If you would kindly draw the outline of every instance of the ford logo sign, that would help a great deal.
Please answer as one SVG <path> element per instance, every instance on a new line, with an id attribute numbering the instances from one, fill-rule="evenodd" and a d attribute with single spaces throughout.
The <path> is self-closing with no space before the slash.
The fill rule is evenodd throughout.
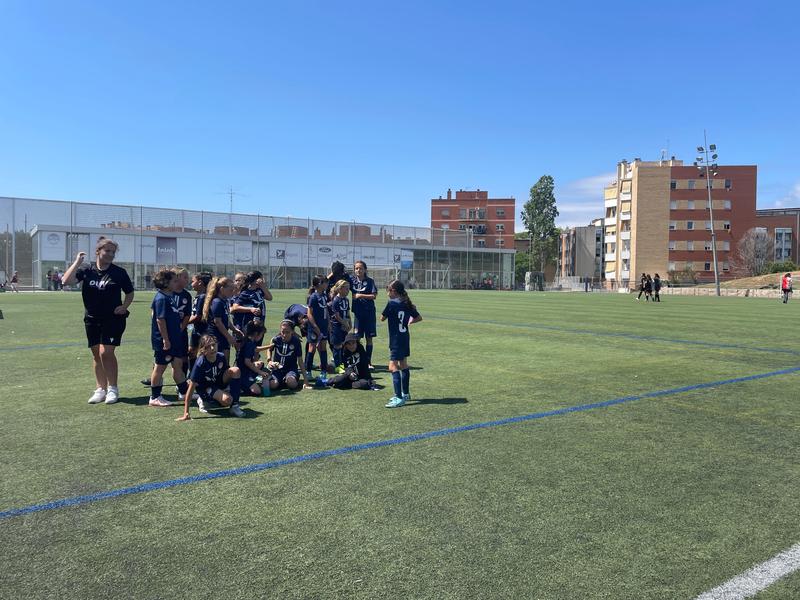
<path id="1" fill-rule="evenodd" d="M 332 252 L 332 249 L 329 247 L 319 247 L 318 250 L 321 253 L 328 253 Z"/>
<path id="2" fill-rule="evenodd" d="M 50 233 L 47 237 L 47 242 L 52 245 L 58 244 L 60 240 L 60 236 L 56 233 Z"/>

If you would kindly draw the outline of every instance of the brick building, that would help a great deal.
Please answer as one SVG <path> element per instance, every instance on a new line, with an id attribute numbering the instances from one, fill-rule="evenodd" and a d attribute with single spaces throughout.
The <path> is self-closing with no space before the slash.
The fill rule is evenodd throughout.
<path id="1" fill-rule="evenodd" d="M 473 247 L 502 248 L 514 248 L 515 198 L 496 199 L 488 198 L 488 191 L 474 190 L 457 190 L 454 198 L 452 190 L 448 189 L 446 198 L 431 199 L 431 228 L 457 230 L 471 232 Z"/>

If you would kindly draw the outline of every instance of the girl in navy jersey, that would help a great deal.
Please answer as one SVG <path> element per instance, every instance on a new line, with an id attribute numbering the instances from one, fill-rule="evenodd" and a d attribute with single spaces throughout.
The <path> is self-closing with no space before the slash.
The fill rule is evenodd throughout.
<path id="1" fill-rule="evenodd" d="M 291 304 L 284 313 L 284 320 L 291 320 L 295 326 L 299 328 L 301 337 L 307 337 L 308 311 L 308 306 L 301 304 Z"/>
<path id="2" fill-rule="evenodd" d="M 230 367 L 223 353 L 217 351 L 217 340 L 214 336 L 207 334 L 200 338 L 198 350 L 198 357 L 191 371 L 186 392 L 184 396 L 184 415 L 176 420 L 181 421 L 190 420 L 189 407 L 193 393 L 197 391 L 199 398 L 197 402 L 200 412 L 207 413 L 209 409 L 220 408 L 229 408 L 229 412 L 234 416 L 239 417 L 245 416 L 239 405 L 240 389 L 240 370 L 236 367 Z M 228 386 L 230 391 L 225 391 Z"/>
<path id="3" fill-rule="evenodd" d="M 217 349 L 224 354 L 226 361 L 230 361 L 230 348 L 237 344 L 231 331 L 229 307 L 229 302 L 234 292 L 234 284 L 232 280 L 226 277 L 216 277 L 209 284 L 203 308 L 202 319 L 207 327 L 207 333 L 214 336 L 217 340 Z"/>
<path id="4" fill-rule="evenodd" d="M 206 324 L 202 319 L 202 314 L 206 295 L 207 287 L 213 276 L 210 272 L 199 272 L 194 275 L 191 282 L 191 287 L 196 293 L 189 322 L 193 330 L 189 340 L 189 359 L 190 363 L 194 361 L 199 343 L 200 337 L 206 333 Z"/>
<path id="5" fill-rule="evenodd" d="M 244 393 L 248 392 L 255 396 L 261 395 L 262 387 L 270 376 L 269 372 L 265 371 L 265 366 L 263 361 L 258 360 L 260 345 L 265 333 L 265 328 L 260 322 L 253 320 L 248 323 L 245 329 L 245 336 L 236 358 L 236 363 L 241 373 L 241 388 Z M 258 376 L 262 378 L 262 385 L 257 382 Z"/>
<path id="6" fill-rule="evenodd" d="M 372 367 L 373 339 L 377 335 L 375 301 L 378 291 L 373 279 L 367 275 L 367 264 L 359 259 L 354 265 L 354 275 L 350 275 L 350 286 L 352 291 L 353 331 L 359 338 L 365 337 L 365 352 L 371 369 Z"/>
<path id="7" fill-rule="evenodd" d="M 174 294 L 173 299 L 182 318 L 181 328 L 182 334 L 182 342 L 184 354 L 188 357 L 189 339 L 188 327 L 192 312 L 192 297 L 187 288 L 189 285 L 189 277 L 188 270 L 182 267 L 175 266 L 171 269 L 178 281 L 177 286 L 177 290 Z M 184 358 L 183 365 L 184 375 L 188 375 L 189 360 Z"/>
<path id="8" fill-rule="evenodd" d="M 381 316 L 381 321 L 388 321 L 390 358 L 388 367 L 392 375 L 395 396 L 391 398 L 385 406 L 389 408 L 402 407 L 410 398 L 410 372 L 408 367 L 407 358 L 410 354 L 410 339 L 409 326 L 423 319 L 410 299 L 402 282 L 394 280 L 386 287 L 389 300 Z"/>
<path id="9" fill-rule="evenodd" d="M 347 280 L 343 279 L 338 281 L 332 288 L 333 298 L 331 305 L 330 316 L 331 324 L 330 328 L 331 336 L 331 343 L 334 361 L 337 372 L 345 370 L 342 363 L 342 348 L 345 338 L 351 327 L 348 296 L 349 292 L 349 284 Z"/>
<path id="10" fill-rule="evenodd" d="M 149 405 L 155 407 L 172 406 L 172 403 L 162 397 L 163 375 L 167 367 L 171 362 L 173 378 L 178 387 L 179 394 L 184 394 L 187 388 L 186 379 L 183 369 L 183 363 L 186 357 L 187 348 L 184 344 L 182 324 L 185 318 L 175 302 L 176 296 L 182 283 L 172 270 L 161 269 L 152 280 L 157 290 L 151 305 L 151 341 L 154 353 L 154 364 L 151 376 L 151 393 Z"/>
<path id="11" fill-rule="evenodd" d="M 235 326 L 243 331 L 249 322 L 254 320 L 265 324 L 266 302 L 272 300 L 272 294 L 266 286 L 261 271 L 252 271 L 246 275 L 240 292 L 234 297 L 231 309 Z"/>
<path id="12" fill-rule="evenodd" d="M 312 286 L 309 290 L 307 315 L 308 319 L 307 336 L 308 344 L 305 362 L 305 370 L 309 374 L 313 365 L 314 353 L 319 347 L 320 359 L 320 375 L 318 382 L 322 384 L 326 383 L 328 370 L 326 341 L 329 333 L 329 320 L 326 291 L 327 281 L 324 276 L 315 276 L 312 280 Z"/>
<path id="13" fill-rule="evenodd" d="M 299 377 L 301 372 L 305 388 L 309 388 L 308 377 L 305 371 L 301 371 L 300 362 L 302 358 L 302 348 L 300 338 L 295 334 L 293 322 L 285 320 L 280 323 L 280 334 L 274 337 L 268 347 L 269 351 L 268 367 L 271 371 L 271 375 L 268 381 L 271 390 L 277 390 L 283 387 L 293 390 L 299 388 Z"/>
<path id="14" fill-rule="evenodd" d="M 62 281 L 64 285 L 71 285 L 77 281 L 82 282 L 82 297 L 85 309 L 84 320 L 89 347 L 92 353 L 94 372 L 97 388 L 89 400 L 90 405 L 105 401 L 107 405 L 118 401 L 119 395 L 117 384 L 118 374 L 118 366 L 115 350 L 120 344 L 122 335 L 125 330 L 128 309 L 134 298 L 134 288 L 126 270 L 112 263 L 118 249 L 118 244 L 107 238 L 100 237 L 95 248 L 95 260 L 91 263 L 84 263 L 85 253 L 79 251 L 75 260 L 65 273 Z"/>

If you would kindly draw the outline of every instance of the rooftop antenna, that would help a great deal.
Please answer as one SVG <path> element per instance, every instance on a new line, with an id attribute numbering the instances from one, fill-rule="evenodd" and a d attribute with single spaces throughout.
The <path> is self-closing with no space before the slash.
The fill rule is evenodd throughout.
<path id="1" fill-rule="evenodd" d="M 233 186 L 229 186 L 228 191 L 224 192 L 219 192 L 218 195 L 224 194 L 229 196 L 229 234 L 232 234 L 233 229 L 232 220 L 234 201 L 234 196 L 246 197 L 246 195 L 239 192 L 234 189 Z"/>

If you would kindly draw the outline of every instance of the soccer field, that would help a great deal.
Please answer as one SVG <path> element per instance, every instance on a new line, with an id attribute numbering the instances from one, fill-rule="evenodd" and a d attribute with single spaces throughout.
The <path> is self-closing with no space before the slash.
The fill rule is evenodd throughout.
<path id="1" fill-rule="evenodd" d="M 392 383 L 384 365 L 376 374 L 382 391 L 310 390 L 242 400 L 248 419 L 201 414 L 193 407 L 191 422 L 177 423 L 181 408 L 148 408 L 149 389 L 138 383 L 150 370 L 149 293 L 138 292 L 120 350 L 120 404 L 88 406 L 94 386 L 79 293 L 0 294 L 0 347 L 2 399 L 0 459 L 0 598 L 654 598 L 694 598 L 800 542 L 800 423 L 797 387 L 800 377 L 800 343 L 794 333 L 800 305 L 771 299 L 666 296 L 661 304 L 638 302 L 630 295 L 435 291 L 410 291 L 424 321 L 411 327 L 411 403 L 400 409 L 384 409 Z M 285 307 L 306 297 L 302 290 L 278 290 L 268 308 L 268 333 L 274 333 Z M 760 599 L 800 598 L 800 575 L 794 572 L 758 595 Z M 376 341 L 375 364 L 386 365 L 388 352 L 385 326 Z"/>

